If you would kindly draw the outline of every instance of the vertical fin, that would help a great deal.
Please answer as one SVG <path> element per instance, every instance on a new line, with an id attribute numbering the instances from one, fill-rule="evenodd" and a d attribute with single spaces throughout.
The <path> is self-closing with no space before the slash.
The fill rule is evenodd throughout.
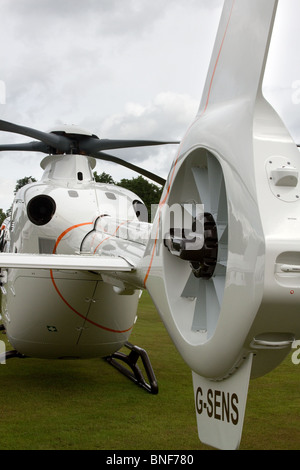
<path id="1" fill-rule="evenodd" d="M 258 91 L 261 87 L 275 18 L 278 0 L 270 0 L 266 1 L 258 0 L 225 0 L 224 6 L 206 81 L 198 115 L 204 114 L 209 107 L 225 102 L 231 101 L 244 96 L 248 99 L 255 100 Z"/>
<path id="2" fill-rule="evenodd" d="M 222 450 L 235 450 L 239 447 L 241 438 L 247 398 L 253 356 L 251 353 L 238 370 L 231 377 L 219 382 L 215 382 L 204 378 L 193 372 L 193 380 L 196 412 L 199 438 L 203 443 Z"/>

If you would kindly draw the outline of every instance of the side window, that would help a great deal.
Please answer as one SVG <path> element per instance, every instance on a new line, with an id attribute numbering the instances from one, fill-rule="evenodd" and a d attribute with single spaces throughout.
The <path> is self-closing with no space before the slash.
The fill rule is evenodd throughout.
<path id="1" fill-rule="evenodd" d="M 2 252 L 4 248 L 5 240 L 5 226 L 3 223 L 0 230 L 0 252 Z"/>
<path id="2" fill-rule="evenodd" d="M 137 217 L 140 222 L 148 222 L 148 211 L 146 207 L 141 201 L 136 200 L 134 201 L 133 202 L 133 207 L 135 211 Z"/>
<path id="3" fill-rule="evenodd" d="M 8 218 L 6 219 L 5 219 L 1 225 L 0 230 L 0 252 L 3 252 L 6 246 L 6 245 L 9 241 L 9 233 L 10 219 Z"/>

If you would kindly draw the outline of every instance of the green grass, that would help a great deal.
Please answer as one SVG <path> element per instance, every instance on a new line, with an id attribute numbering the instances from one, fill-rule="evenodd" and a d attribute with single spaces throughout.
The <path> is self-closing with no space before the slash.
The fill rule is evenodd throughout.
<path id="1" fill-rule="evenodd" d="M 139 319 L 129 341 L 146 349 L 150 357 L 159 385 L 159 394 L 155 396 L 148 394 L 123 376 L 101 359 L 81 361 L 48 361 L 36 359 L 12 359 L 0 367 L 0 450 L 22 450 L 72 449 L 84 450 L 204 450 L 209 448 L 201 444 L 198 440 L 194 407 L 191 372 L 183 362 L 169 338 L 147 293 L 144 292 L 139 309 Z M 241 449 L 300 449 L 299 393 L 299 378 L 300 366 L 293 365 L 290 356 L 281 366 L 266 377 L 251 381 Z"/>

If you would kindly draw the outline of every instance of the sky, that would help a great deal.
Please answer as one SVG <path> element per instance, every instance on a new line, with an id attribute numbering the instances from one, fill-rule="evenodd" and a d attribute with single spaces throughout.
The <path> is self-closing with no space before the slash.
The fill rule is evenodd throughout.
<path id="1" fill-rule="evenodd" d="M 76 124 L 103 138 L 116 138 L 168 140 L 181 140 L 198 111 L 211 54 L 223 5 L 223 0 L 9 0 L 0 0 L 1 27 L 0 32 L 0 119 L 47 131 L 62 124 Z M 264 83 L 264 94 L 283 119 L 296 142 L 300 144 L 300 70 L 299 51 L 300 33 L 299 28 L 300 0 L 280 0 Z M 39 165 L 44 155 L 36 153 L 0 152 L 0 208 L 6 210 L 11 206 L 16 180 L 28 175 L 39 179 L 43 173 Z M 122 156 L 166 178 L 177 147 L 169 146 L 115 152 L 114 155 Z M 116 181 L 138 175 L 120 166 L 98 161 L 96 168 L 97 173 L 108 172 Z M 0 143 L 25 142 L 31 140 L 14 134 L 0 133 Z"/>

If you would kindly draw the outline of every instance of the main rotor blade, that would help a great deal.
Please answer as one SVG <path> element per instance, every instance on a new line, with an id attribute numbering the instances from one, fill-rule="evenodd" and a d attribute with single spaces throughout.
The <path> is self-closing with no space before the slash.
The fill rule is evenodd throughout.
<path id="1" fill-rule="evenodd" d="M 51 147 L 59 150 L 67 153 L 70 149 L 71 141 L 67 137 L 61 136 L 51 133 L 47 133 L 31 128 L 14 124 L 6 121 L 0 120 L 0 131 L 11 132 L 9 133 L 14 133 L 30 137 L 38 140 Z"/>
<path id="2" fill-rule="evenodd" d="M 44 142 L 35 141 L 33 142 L 26 143 L 8 144 L 0 144 L 0 151 L 25 151 L 36 152 L 49 153 L 49 146 L 43 143 Z"/>
<path id="3" fill-rule="evenodd" d="M 107 150 L 119 149 L 140 147 L 149 146 L 154 146 L 172 144 L 179 144 L 179 142 L 173 142 L 142 140 L 126 140 L 104 139 L 87 139 L 80 143 L 80 149 L 86 153 Z"/>
<path id="4" fill-rule="evenodd" d="M 91 154 L 94 158 L 119 164 L 136 172 L 146 177 L 163 186 L 165 185 L 166 180 L 162 178 L 157 175 L 152 173 L 149 171 L 139 167 L 133 164 L 123 160 L 120 158 L 107 154 L 103 152 L 100 152 L 96 153 Z"/>

